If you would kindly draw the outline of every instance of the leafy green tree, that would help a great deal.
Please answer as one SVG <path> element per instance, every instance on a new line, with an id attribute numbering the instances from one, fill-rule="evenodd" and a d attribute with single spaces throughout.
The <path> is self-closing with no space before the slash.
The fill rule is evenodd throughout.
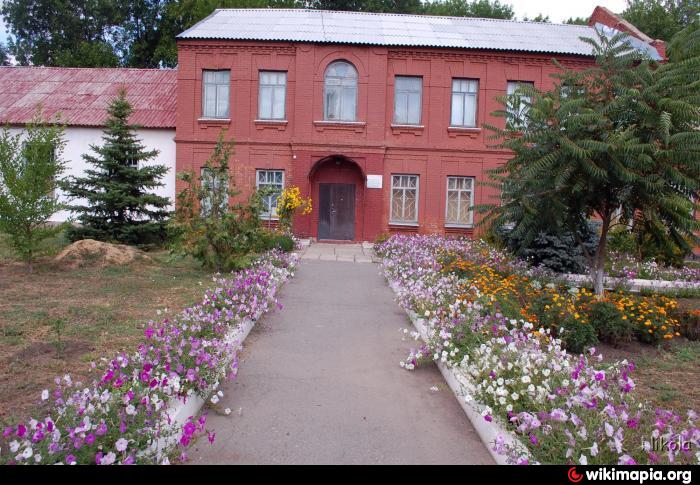
<path id="1" fill-rule="evenodd" d="M 589 18 L 585 17 L 571 17 L 564 21 L 565 24 L 576 25 L 588 25 Z"/>
<path id="2" fill-rule="evenodd" d="M 127 123 L 133 110 L 127 99 L 125 90 L 121 90 L 119 94 L 111 103 L 108 109 L 109 117 L 107 121 L 102 146 L 90 146 L 95 155 L 85 154 L 82 158 L 94 168 L 86 169 L 84 177 L 71 177 L 63 185 L 69 197 L 80 200 L 70 209 L 78 214 L 81 225 L 70 229 L 67 236 L 72 240 L 89 238 L 98 240 L 145 246 L 161 243 L 165 239 L 169 200 L 153 193 L 153 189 L 163 186 L 161 179 L 169 169 L 163 165 L 142 165 L 157 156 L 158 150 L 147 150 L 137 137 L 135 131 L 137 127 Z"/>
<path id="3" fill-rule="evenodd" d="M 262 234 L 260 216 L 262 209 L 262 199 L 258 193 L 254 193 L 248 204 L 231 203 L 232 199 L 239 195 L 228 163 L 233 152 L 233 142 L 225 141 L 225 131 L 222 129 L 212 154 L 202 167 L 200 174 L 196 174 L 192 171 L 179 173 L 178 178 L 185 183 L 185 187 L 177 196 L 176 214 L 172 226 L 172 232 L 174 236 L 173 252 L 191 256 L 200 261 L 205 267 L 213 269 L 218 272 L 236 269 L 246 265 L 248 254 L 257 250 L 262 243 Z"/>
<path id="4" fill-rule="evenodd" d="M 1 41 L 0 44 L 0 66 L 6 66 L 10 65 L 9 52 L 7 47 Z"/>
<path id="5" fill-rule="evenodd" d="M 523 21 L 537 22 L 544 23 L 551 23 L 551 21 L 548 15 L 545 15 L 541 13 L 539 13 L 539 14 L 532 18 L 531 19 L 526 16 L 523 19 Z"/>
<path id="6" fill-rule="evenodd" d="M 419 13 L 431 15 L 489 18 L 504 19 L 510 20 L 515 18 L 515 14 L 511 5 L 502 3 L 498 0 L 427 0 L 423 3 L 423 8 Z"/>
<path id="7" fill-rule="evenodd" d="M 123 19 L 118 0 L 5 0 L 0 10 L 13 36 L 9 47 L 20 65 L 39 65 L 56 66 L 67 61 L 74 65 L 77 59 L 87 54 L 88 58 L 95 60 L 96 65 L 107 66 L 115 65 L 113 60 L 117 54 L 114 45 L 114 37 Z M 96 52 L 90 52 L 93 47 Z"/>
<path id="8" fill-rule="evenodd" d="M 120 64 L 120 60 L 112 45 L 102 41 L 94 41 L 92 42 L 82 41 L 69 50 L 63 50 L 56 52 L 53 61 L 53 65 L 64 67 L 118 67 Z"/>
<path id="9" fill-rule="evenodd" d="M 42 241 L 60 232 L 64 228 L 48 224 L 49 218 L 65 206 L 59 202 L 56 192 L 57 184 L 65 168 L 65 163 L 61 158 L 64 145 L 63 136 L 63 127 L 58 124 L 51 124 L 43 120 L 39 112 L 27 126 L 24 135 L 12 135 L 6 127 L 0 134 L 0 230 L 8 235 L 10 245 L 27 265 L 29 272 L 33 271 L 33 265 Z"/>
<path id="10" fill-rule="evenodd" d="M 312 0 L 304 4 L 307 8 L 330 10 L 367 12 L 416 13 L 420 11 L 422 7 L 420 0 Z"/>
<path id="11" fill-rule="evenodd" d="M 696 0 L 627 0 L 627 7 L 622 13 L 623 17 L 652 38 L 657 39 L 669 40 L 677 33 L 697 19 L 700 12 L 700 3 Z"/>
<path id="12" fill-rule="evenodd" d="M 305 4 L 297 0 L 167 0 L 159 23 L 161 33 L 156 44 L 148 47 L 153 49 L 153 58 L 155 63 L 172 68 L 177 65 L 177 55 L 176 36 L 196 23 L 211 14 L 214 9 L 219 8 L 297 8 Z"/>
<path id="13" fill-rule="evenodd" d="M 559 67 L 562 71 L 555 76 L 559 82 L 551 92 L 542 93 L 524 86 L 522 93 L 531 97 L 524 111 L 502 109 L 495 114 L 514 121 L 504 128 L 488 126 L 500 147 L 513 151 L 513 158 L 502 167 L 490 172 L 495 185 L 503 188 L 503 202 L 499 207 L 481 206 L 479 210 L 492 212 L 484 219 L 499 226 L 512 222 L 514 236 L 526 242 L 531 241 L 542 231 L 580 233 L 591 218 L 601 221 L 600 239 L 594 251 L 588 250 L 579 236 L 577 240 L 586 257 L 596 293 L 602 295 L 609 232 L 616 224 L 627 225 L 632 218 L 642 217 L 649 231 L 660 241 L 687 249 L 700 225 L 693 216 L 700 183 L 700 82 L 686 82 L 700 68 L 700 59 L 696 56 L 661 65 L 644 58 L 627 43 L 624 33 L 609 38 L 583 39 L 593 47 L 596 66 L 577 72 Z M 507 104 L 507 96 L 500 99 Z"/>

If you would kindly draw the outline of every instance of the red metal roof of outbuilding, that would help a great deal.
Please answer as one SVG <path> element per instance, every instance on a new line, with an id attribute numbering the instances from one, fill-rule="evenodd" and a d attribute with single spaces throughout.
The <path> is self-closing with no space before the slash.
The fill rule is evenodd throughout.
<path id="1" fill-rule="evenodd" d="M 107 116 L 106 108 L 122 86 L 127 90 L 127 98 L 134 109 L 130 123 L 148 128 L 174 128 L 176 121 L 176 93 L 177 71 L 172 69 L 90 68 L 23 67 L 0 67 L 0 125 L 25 124 L 31 120 L 39 105 L 45 117 L 52 117 L 60 112 L 61 121 L 70 126 L 104 126 Z"/>

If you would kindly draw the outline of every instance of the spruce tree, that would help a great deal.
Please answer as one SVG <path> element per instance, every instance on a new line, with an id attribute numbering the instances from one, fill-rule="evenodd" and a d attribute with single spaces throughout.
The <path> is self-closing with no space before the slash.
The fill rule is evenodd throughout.
<path id="1" fill-rule="evenodd" d="M 578 236 L 577 240 L 587 259 L 596 294 L 603 294 L 608 235 L 615 225 L 627 226 L 632 220 L 639 220 L 662 244 L 673 245 L 687 250 L 700 226 L 694 217 L 700 188 L 700 85 L 696 79 L 700 59 L 692 54 L 662 65 L 640 55 L 621 33 L 609 38 L 599 33 L 598 39 L 582 39 L 592 46 L 596 65 L 581 71 L 562 69 L 553 91 L 543 93 L 525 87 L 527 110 L 502 109 L 496 113 L 506 118 L 505 128 L 487 126 L 499 141 L 498 147 L 512 151 L 514 157 L 503 166 L 491 172 L 494 185 L 503 189 L 502 203 L 497 207 L 485 205 L 478 209 L 491 212 L 484 220 L 497 225 L 513 224 L 513 235 L 528 244 L 541 232 L 569 232 L 577 236 L 592 218 L 601 222 L 599 243 L 592 252 Z M 507 107 L 510 99 L 503 97 L 500 101 Z M 675 52 L 688 52 L 681 47 L 675 47 Z"/>
<path id="2" fill-rule="evenodd" d="M 78 219 L 81 225 L 71 228 L 68 235 L 71 240 L 90 239 L 143 246 L 161 243 L 165 239 L 169 200 L 153 193 L 153 189 L 163 186 L 161 179 L 169 169 L 163 165 L 143 165 L 158 155 L 158 150 L 147 150 L 135 134 L 137 127 L 127 123 L 133 110 L 127 99 L 125 90 L 121 90 L 108 109 L 109 117 L 106 123 L 102 146 L 91 145 L 91 149 L 96 155 L 84 154 L 83 159 L 94 168 L 86 169 L 84 177 L 72 177 L 63 185 L 67 194 L 79 202 L 70 209 L 78 214 Z"/>

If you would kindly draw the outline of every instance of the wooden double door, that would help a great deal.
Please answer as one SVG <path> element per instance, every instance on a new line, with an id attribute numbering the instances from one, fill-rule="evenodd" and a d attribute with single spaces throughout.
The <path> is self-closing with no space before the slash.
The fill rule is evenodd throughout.
<path id="1" fill-rule="evenodd" d="M 341 240 L 355 240 L 355 184 L 329 183 L 319 183 L 319 206 L 318 239 Z"/>

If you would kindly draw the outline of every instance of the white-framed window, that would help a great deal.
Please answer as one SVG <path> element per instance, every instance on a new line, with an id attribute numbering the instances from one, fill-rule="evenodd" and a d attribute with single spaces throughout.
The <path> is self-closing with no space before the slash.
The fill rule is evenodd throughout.
<path id="1" fill-rule="evenodd" d="M 524 81 L 507 81 L 507 95 L 513 97 L 508 101 L 507 109 L 510 113 L 517 114 L 517 118 L 521 120 L 520 125 L 525 125 L 527 112 L 532 101 L 530 96 L 522 92 L 522 88 L 534 88 L 534 82 Z"/>
<path id="2" fill-rule="evenodd" d="M 327 67 L 324 78 L 324 120 L 333 121 L 356 121 L 357 93 L 358 74 L 354 66 L 348 62 L 344 61 L 335 61 Z"/>
<path id="3" fill-rule="evenodd" d="M 473 211 L 471 210 L 474 200 L 474 178 L 462 176 L 447 176 L 446 208 L 445 223 L 448 226 L 461 227 L 471 227 L 473 224 Z"/>
<path id="4" fill-rule="evenodd" d="M 259 76 L 259 107 L 258 118 L 264 120 L 285 120 L 285 105 L 286 91 L 287 73 L 278 71 L 260 71 Z"/>
<path id="5" fill-rule="evenodd" d="M 222 178 L 214 177 L 210 168 L 206 167 L 202 167 L 200 172 L 202 189 L 211 195 L 211 192 L 217 193 L 220 198 L 219 202 L 220 212 L 223 213 L 227 211 L 228 205 L 228 179 L 223 181 L 224 185 L 223 190 L 219 191 Z M 211 212 L 214 202 L 211 197 L 204 197 L 200 202 L 200 209 L 202 216 L 208 216 Z"/>
<path id="6" fill-rule="evenodd" d="M 421 119 L 422 95 L 422 77 L 416 76 L 395 76 L 395 88 L 394 99 L 395 103 L 393 123 L 403 125 L 420 125 Z"/>
<path id="7" fill-rule="evenodd" d="M 271 188 L 272 192 L 265 195 L 262 200 L 263 206 L 263 211 L 260 217 L 267 219 L 277 219 L 277 203 L 284 186 L 284 170 L 278 170 L 260 169 L 256 171 L 256 189 L 259 190 L 263 188 Z"/>
<path id="8" fill-rule="evenodd" d="M 227 119 L 229 115 L 230 70 L 204 70 L 202 78 L 203 91 L 202 96 L 203 109 L 202 113 L 205 118 Z"/>
<path id="9" fill-rule="evenodd" d="M 476 127 L 477 115 L 478 95 L 479 81 L 472 79 L 460 79 L 456 78 L 452 80 L 451 115 L 450 126 L 457 127 Z"/>
<path id="10" fill-rule="evenodd" d="M 419 179 L 418 175 L 391 174 L 391 200 L 390 223 L 405 224 L 416 224 L 418 220 Z"/>

